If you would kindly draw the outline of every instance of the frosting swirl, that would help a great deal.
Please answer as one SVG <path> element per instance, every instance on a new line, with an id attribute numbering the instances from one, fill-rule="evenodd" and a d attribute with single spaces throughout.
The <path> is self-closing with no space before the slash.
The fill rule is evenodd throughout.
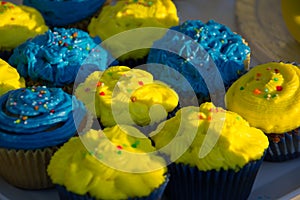
<path id="1" fill-rule="evenodd" d="M 53 32 L 50 30 L 44 34 L 27 41 L 15 49 L 13 55 L 9 58 L 9 62 L 12 66 L 16 67 L 21 76 L 26 78 L 28 77 L 35 81 L 40 80 L 44 81 L 46 85 L 60 87 L 74 82 L 78 72 L 82 80 L 92 71 L 106 69 L 108 64 L 110 64 L 113 60 L 109 53 L 97 44 L 100 42 L 99 38 L 92 38 L 85 32 L 81 30 L 73 28 L 68 29 L 62 28 L 54 28 Z M 84 69 L 86 70 L 80 70 L 80 74 L 78 69 Z"/>
<path id="2" fill-rule="evenodd" d="M 211 102 L 206 102 L 197 107 L 192 106 L 181 108 L 176 114 L 176 116 L 159 125 L 156 131 L 153 131 L 150 135 L 154 142 L 157 149 L 162 152 L 170 156 L 170 159 L 176 163 L 182 163 L 191 167 L 195 166 L 202 171 L 225 169 L 224 170 L 232 169 L 237 171 L 250 162 L 261 159 L 265 151 L 268 147 L 268 140 L 262 131 L 253 127 L 239 115 L 230 111 L 226 111 L 220 107 L 215 107 Z"/>
<path id="3" fill-rule="evenodd" d="M 4 74 L 1 76 L 0 77 L 0 96 L 7 92 L 11 90 L 17 89 L 23 87 L 25 87 L 25 82 L 23 78 L 21 77 L 20 76 L 15 68 L 11 67 L 8 63 L 1 59 L 0 60 L 0 74 Z"/>
<path id="4" fill-rule="evenodd" d="M 300 98 L 299 94 L 300 90 L 300 68 L 292 64 L 272 62 L 256 66 L 253 68 L 246 74 L 237 80 L 229 89 L 226 94 L 226 105 L 228 109 L 238 113 L 246 119 L 253 126 L 261 129 L 266 133 L 276 133 L 280 134 L 294 129 L 300 127 L 299 115 L 300 113 L 298 108 L 300 105 Z"/>
<path id="5" fill-rule="evenodd" d="M 136 124 L 142 126 L 148 125 L 157 122 L 159 122 L 167 117 L 167 113 L 175 109 L 178 104 L 179 98 L 175 91 L 165 84 L 154 80 L 151 74 L 146 71 L 139 69 L 131 69 L 125 66 L 113 66 L 102 72 L 94 72 L 87 78 L 85 82 L 79 85 L 76 89 L 75 94 L 77 98 L 84 102 L 88 109 L 100 118 L 101 122 L 104 126 L 112 126 L 116 124 Z"/>
<path id="6" fill-rule="evenodd" d="M 148 196 L 152 191 L 160 186 L 165 180 L 164 176 L 166 172 L 164 159 L 154 154 L 145 154 L 145 152 L 156 150 L 151 144 L 151 141 L 136 129 L 129 126 L 115 127 L 107 128 L 102 131 L 91 130 L 81 136 L 82 141 L 77 137 L 73 137 L 58 150 L 52 158 L 48 167 L 48 173 L 53 182 L 66 187 L 68 191 L 81 195 L 89 194 L 89 196 L 98 199 L 127 199 Z M 113 163 L 118 167 L 110 165 L 104 160 L 109 159 Z M 128 135 L 129 132 L 134 133 L 137 138 Z M 89 144 L 88 150 L 83 144 Z M 131 171 L 123 171 L 123 167 Z M 143 155 L 142 156 L 134 157 L 137 154 Z M 132 156 L 129 152 L 134 153 Z"/>
<path id="7" fill-rule="evenodd" d="M 47 24 L 51 26 L 64 26 L 69 24 L 74 23 L 89 17 L 98 11 L 105 2 L 105 0 L 23 0 L 23 4 L 28 6 L 33 7 L 40 11 L 44 18 Z"/>
<path id="8" fill-rule="evenodd" d="M 0 147 L 16 149 L 32 149 L 43 148 L 58 145 L 66 141 L 77 132 L 75 124 L 79 124 L 85 115 L 86 111 L 82 103 L 72 96 L 64 92 L 59 88 L 48 88 L 42 85 L 42 87 L 20 88 L 22 89 L 13 90 L 0 97 L 0 103 L 1 107 L 0 116 Z"/>
<path id="9" fill-rule="evenodd" d="M 41 14 L 35 9 L 27 6 L 21 5 L 16 5 L 10 2 L 4 1 L 0 1 L 0 36 L 1 34 L 0 41 L 0 50 L 11 50 L 24 42 L 28 39 L 36 36 L 37 35 L 42 34 L 48 30 L 48 28 L 45 24 L 44 20 Z"/>
<path id="10" fill-rule="evenodd" d="M 211 20 L 206 23 L 204 23 L 199 20 L 188 20 L 180 25 L 172 27 L 170 31 L 161 39 L 154 43 L 149 53 L 147 63 L 158 63 L 166 65 L 176 70 L 186 78 L 194 90 L 196 94 L 201 94 L 205 96 L 210 95 L 203 77 L 198 71 L 188 60 L 193 59 L 194 63 L 200 66 L 205 62 L 206 57 L 203 51 L 207 52 L 216 65 L 220 73 L 225 86 L 226 87 L 230 86 L 232 82 L 246 72 L 248 65 L 246 62 L 250 54 L 250 49 L 244 42 L 241 36 L 233 32 L 226 26 Z M 164 68 L 164 72 L 159 66 L 155 68 L 150 68 L 149 70 L 157 79 L 162 80 L 165 75 L 172 74 L 171 69 Z M 189 89 L 186 87 L 179 85 L 177 80 L 167 79 L 166 83 L 176 86 L 176 85 L 184 91 Z M 193 45 L 191 41 L 197 42 L 200 46 L 196 45 Z M 167 49 L 171 51 L 159 50 L 161 49 Z"/>
<path id="11" fill-rule="evenodd" d="M 108 49 L 120 60 L 124 60 L 129 58 L 134 59 L 142 58 L 148 54 L 149 50 L 141 50 L 141 47 L 151 47 L 152 43 L 163 36 L 162 33 L 157 32 L 150 35 L 146 33 L 142 34 L 136 34 L 133 30 L 130 35 L 130 36 L 123 40 L 122 37 L 117 36 L 117 34 L 130 30 L 146 27 L 155 27 L 168 28 L 172 26 L 178 25 L 179 21 L 175 4 L 170 0 L 121 0 L 123 1 L 118 1 L 113 5 L 104 6 L 98 17 L 93 17 L 88 27 L 89 33 L 93 36 L 98 36 L 104 40 L 116 35 L 117 37 L 109 41 L 105 46 Z M 136 47 L 140 50 L 132 53 L 128 52 L 134 50 L 130 47 Z M 119 51 L 127 53 L 120 57 L 120 55 L 116 56 Z"/>

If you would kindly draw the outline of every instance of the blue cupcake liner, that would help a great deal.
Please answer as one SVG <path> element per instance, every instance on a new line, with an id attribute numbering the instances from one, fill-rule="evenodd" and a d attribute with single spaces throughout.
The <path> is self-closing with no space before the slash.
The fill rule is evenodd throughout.
<path id="1" fill-rule="evenodd" d="M 69 191 L 63 186 L 59 185 L 57 185 L 55 186 L 58 192 L 59 196 L 61 200 L 96 200 L 95 198 L 88 195 L 89 194 L 83 195 L 79 195 Z M 164 183 L 163 183 L 148 196 L 144 197 L 128 198 L 128 200 L 156 200 L 161 199 L 164 193 L 166 187 L 169 181 L 169 179 L 170 175 L 166 175 L 166 178 Z"/>
<path id="2" fill-rule="evenodd" d="M 297 129 L 287 132 L 283 134 L 272 134 L 272 136 L 268 134 L 267 135 L 267 136 L 269 140 L 269 147 L 266 153 L 265 160 L 265 161 L 276 162 L 281 162 L 294 159 L 298 157 L 300 157 L 300 128 L 297 128 Z M 274 140 L 274 135 L 276 135 L 278 140 Z"/>
<path id="3" fill-rule="evenodd" d="M 199 171 L 197 167 L 191 167 L 187 165 L 181 164 L 177 164 L 173 163 L 170 165 L 168 167 L 170 175 L 170 180 L 168 185 L 166 189 L 166 198 L 174 200 L 192 200 L 196 199 L 213 200 L 227 200 L 238 199 L 240 200 L 247 199 L 250 193 L 258 171 L 262 163 L 263 159 L 262 157 L 260 160 L 254 161 L 249 163 L 237 172 L 233 170 L 225 170 L 221 169 L 220 171 L 213 170 L 207 171 Z"/>

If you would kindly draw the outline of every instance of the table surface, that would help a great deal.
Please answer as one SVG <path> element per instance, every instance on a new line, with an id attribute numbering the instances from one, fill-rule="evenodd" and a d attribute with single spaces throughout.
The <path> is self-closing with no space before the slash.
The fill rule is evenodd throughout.
<path id="1" fill-rule="evenodd" d="M 259 171 L 250 195 L 249 200 L 256 199 L 262 200 L 275 199 L 300 199 L 300 173 L 298 169 L 300 169 L 300 158 L 282 163 L 276 163 L 264 162 Z M 234 31 L 238 32 L 238 28 L 235 13 L 235 0 L 212 0 L 208 1 L 204 0 L 174 0 L 175 3 L 178 9 L 178 14 L 182 22 L 188 19 L 199 19 L 204 22 L 212 19 L 229 27 Z M 0 178 L 0 200 L 58 200 L 59 198 L 57 193 L 54 189 L 37 191 L 30 191 L 18 189 L 8 184 Z M 261 63 L 255 58 L 251 58 L 251 65 L 254 66 Z M 21 3 L 23 0 L 9 0 L 16 3 Z"/>

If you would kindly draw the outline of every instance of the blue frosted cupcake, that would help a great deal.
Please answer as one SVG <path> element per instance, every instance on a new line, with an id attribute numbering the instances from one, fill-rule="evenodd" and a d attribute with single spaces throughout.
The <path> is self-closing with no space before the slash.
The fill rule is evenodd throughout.
<path id="1" fill-rule="evenodd" d="M 72 89 L 75 79 L 78 81 L 83 80 L 92 72 L 98 70 L 105 70 L 114 60 L 108 52 L 98 44 L 102 41 L 98 38 L 91 38 L 88 33 L 78 29 L 72 28 L 68 29 L 62 28 L 54 28 L 53 32 L 50 30 L 43 34 L 31 39 L 14 49 L 13 55 L 9 58 L 9 63 L 16 68 L 21 76 L 27 79 L 27 86 L 36 85 L 45 85 L 51 87 L 64 87 L 68 93 L 72 92 Z"/>
<path id="2" fill-rule="evenodd" d="M 218 90 L 226 89 L 239 77 L 247 71 L 249 67 L 250 55 L 250 49 L 241 36 L 231 31 L 229 27 L 211 20 L 206 23 L 204 23 L 199 20 L 188 20 L 180 25 L 172 27 L 162 39 L 155 41 L 149 53 L 147 63 L 163 64 L 170 68 L 163 68 L 158 66 L 149 68 L 149 70 L 157 79 L 162 80 L 180 90 L 184 93 L 189 90 L 190 85 L 200 100 L 200 102 L 210 100 L 210 91 L 207 89 L 211 87 L 210 82 L 216 83 L 217 78 L 223 81 L 216 86 Z M 179 72 L 191 85 L 184 84 L 174 73 L 173 70 Z M 216 71 L 211 70 L 216 65 Z M 218 78 L 217 74 L 221 74 Z"/>
<path id="3" fill-rule="evenodd" d="M 267 138 L 261 130 L 251 127 L 242 117 L 235 113 L 226 111 L 220 107 L 215 107 L 211 102 L 206 102 L 197 107 L 192 106 L 181 108 L 176 114 L 176 116 L 159 125 L 156 131 L 152 132 L 150 135 L 158 151 L 166 155 L 166 159 L 171 163 L 168 167 L 170 174 L 170 181 L 167 187 L 167 194 L 169 199 L 229 199 L 247 199 L 249 195 L 258 171 L 263 159 L 269 144 Z"/>
<path id="4" fill-rule="evenodd" d="M 26 189 L 39 189 L 51 187 L 52 184 L 47 175 L 46 171 L 46 167 L 49 162 L 52 155 L 57 149 L 61 145 L 77 133 L 77 126 L 82 123 L 85 123 L 87 113 L 83 104 L 74 97 L 64 92 L 59 88 L 48 88 L 44 86 L 40 87 L 23 88 L 10 91 L 0 97 L 0 103 L 1 107 L 0 116 L 0 174 L 6 181 L 15 186 Z"/>
<path id="5" fill-rule="evenodd" d="M 28 6 L 33 7 L 40 11 L 43 16 L 45 20 L 47 25 L 54 27 L 60 26 L 64 26 L 75 23 L 90 17 L 95 13 L 102 7 L 106 0 L 23 0 L 23 4 Z"/>
<path id="6" fill-rule="evenodd" d="M 78 200 L 115 199 L 157 200 L 161 198 L 169 179 L 166 174 L 167 170 L 165 161 L 158 155 L 151 143 L 151 141 L 135 128 L 130 126 L 120 125 L 98 131 L 92 129 L 79 137 L 72 138 L 59 149 L 52 158 L 48 167 L 48 173 L 52 181 L 56 184 L 60 199 Z"/>

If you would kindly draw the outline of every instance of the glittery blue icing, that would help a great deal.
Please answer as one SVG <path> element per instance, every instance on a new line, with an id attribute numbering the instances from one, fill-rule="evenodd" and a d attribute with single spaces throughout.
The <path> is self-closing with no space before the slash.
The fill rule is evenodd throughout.
<path id="1" fill-rule="evenodd" d="M 86 70 L 80 70 L 81 79 L 83 79 L 89 75 L 93 71 L 98 70 L 102 71 L 106 69 L 109 64 L 114 60 L 109 52 L 108 52 L 94 41 L 96 40 L 101 41 L 99 38 L 95 39 L 90 37 L 88 33 L 78 29 L 72 28 L 68 29 L 62 28 L 54 28 L 53 32 L 50 30 L 43 34 L 31 39 L 14 49 L 13 55 L 9 58 L 9 64 L 17 68 L 20 75 L 26 78 L 28 77 L 34 81 L 43 80 L 43 85 L 60 87 L 74 82 L 79 69 L 89 68 Z M 86 67 L 81 67 L 83 65 Z"/>
<path id="2" fill-rule="evenodd" d="M 206 23 L 204 23 L 199 20 L 189 20 L 178 26 L 172 27 L 170 31 L 161 39 L 155 42 L 149 53 L 147 63 L 157 63 L 165 65 L 176 70 L 187 79 L 196 94 L 200 94 L 207 97 L 209 94 L 207 87 L 204 80 L 195 67 L 183 57 L 190 58 L 194 57 L 197 63 L 205 62 L 205 60 L 201 61 L 198 55 L 203 55 L 203 49 L 206 50 L 211 59 L 214 61 L 222 77 L 226 89 L 229 86 L 237 79 L 246 72 L 244 62 L 250 53 L 250 48 L 244 44 L 241 36 L 233 32 L 226 26 L 211 20 Z M 165 67 L 163 72 L 161 68 L 157 67 L 158 68 L 150 68 L 149 71 L 154 74 L 155 78 L 176 86 L 176 79 L 168 79 L 162 77 L 173 73 Z M 167 51 L 156 49 L 162 47 L 177 52 L 176 54 Z M 191 40 L 199 43 L 202 48 L 191 45 Z M 175 31 L 180 33 L 174 34 Z"/>
<path id="3" fill-rule="evenodd" d="M 59 145 L 65 142 L 76 133 L 76 125 L 80 123 L 86 114 L 86 110 L 82 102 L 78 100 L 73 96 L 69 95 L 59 88 L 48 88 L 44 86 L 38 86 L 40 87 L 23 88 L 11 91 L 0 97 L 0 104 L 1 108 L 0 115 L 0 147 L 11 149 L 23 149 L 27 150 L 32 149 L 39 149 Z"/>
<path id="4" fill-rule="evenodd" d="M 28 6 L 33 7 L 40 11 L 44 18 L 47 25 L 52 26 L 63 26 L 80 21 L 92 15 L 98 11 L 101 7 L 104 4 L 105 0 L 23 0 L 23 4 Z"/>

